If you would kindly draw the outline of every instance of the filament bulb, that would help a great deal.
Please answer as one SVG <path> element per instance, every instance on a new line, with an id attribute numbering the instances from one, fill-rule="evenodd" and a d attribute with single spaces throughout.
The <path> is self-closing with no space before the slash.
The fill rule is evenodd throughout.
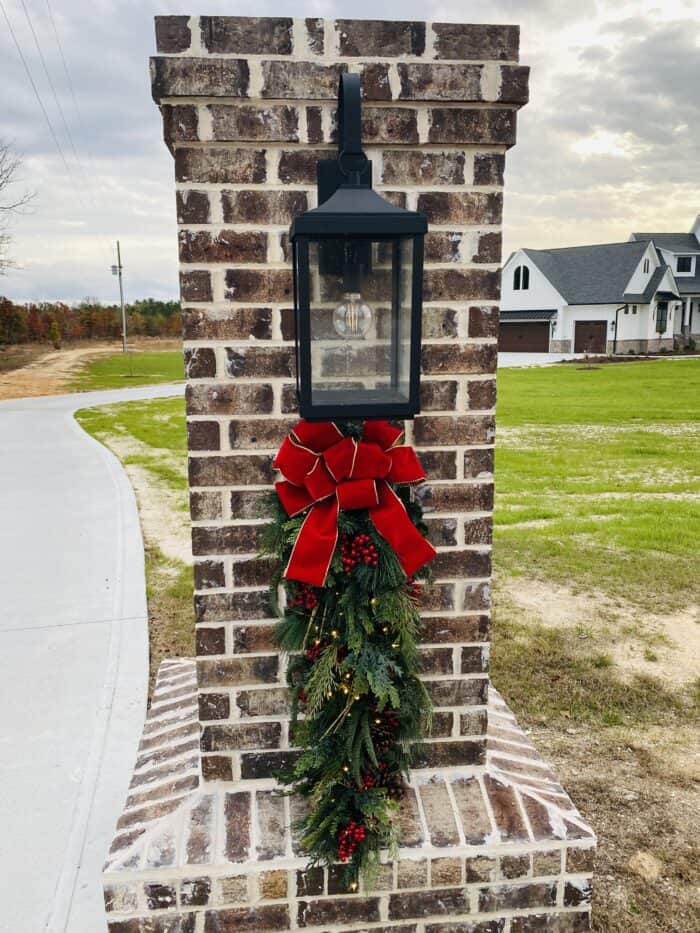
<path id="1" fill-rule="evenodd" d="M 359 292 L 346 292 L 341 303 L 335 309 L 333 313 L 333 327 L 341 337 L 353 338 L 365 336 L 371 327 L 374 315 L 372 309 L 363 299 Z"/>

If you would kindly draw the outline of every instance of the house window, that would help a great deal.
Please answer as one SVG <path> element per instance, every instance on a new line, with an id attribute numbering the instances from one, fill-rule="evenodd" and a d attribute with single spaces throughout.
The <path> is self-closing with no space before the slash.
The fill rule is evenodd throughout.
<path id="1" fill-rule="evenodd" d="M 644 259 L 643 267 L 643 271 L 644 273 L 648 273 L 649 272 L 650 264 L 650 260 L 647 258 Z"/>
<path id="2" fill-rule="evenodd" d="M 624 313 L 625 315 L 629 314 L 629 306 L 625 306 Z"/>
<path id="3" fill-rule="evenodd" d="M 692 256 L 678 256 L 676 263 L 676 271 L 682 273 L 690 273 L 692 270 Z"/>
<path id="4" fill-rule="evenodd" d="M 632 306 L 632 312 L 633 314 L 637 314 L 637 306 L 636 304 Z"/>
<path id="5" fill-rule="evenodd" d="M 659 334 L 666 332 L 668 321 L 668 303 L 664 301 L 657 304 L 656 323 L 656 329 Z"/>
<path id="6" fill-rule="evenodd" d="M 519 266 L 514 270 L 513 283 L 513 290 L 525 290 L 529 289 L 529 268 L 526 266 Z"/>

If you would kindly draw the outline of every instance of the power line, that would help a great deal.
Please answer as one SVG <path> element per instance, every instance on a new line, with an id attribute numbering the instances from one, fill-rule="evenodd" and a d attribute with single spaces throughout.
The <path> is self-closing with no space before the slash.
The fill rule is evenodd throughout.
<path id="1" fill-rule="evenodd" d="M 82 164 L 78 155 L 70 129 L 67 122 L 52 79 L 37 35 L 27 7 L 24 0 L 20 0 L 28 25 L 30 30 L 49 86 L 57 109 L 59 114 L 75 160 L 82 175 L 84 184 L 87 185 L 87 179 Z"/>
<path id="2" fill-rule="evenodd" d="M 46 0 L 47 10 L 55 41 L 62 63 L 67 85 L 69 89 L 78 123 L 85 140 L 85 153 L 89 167 L 88 174 L 90 199 L 94 208 L 98 209 L 96 196 L 97 188 L 95 164 L 89 147 L 87 143 L 88 134 L 79 104 L 71 74 L 57 27 L 50 0 Z M 98 237 L 109 262 L 111 262 L 111 250 L 107 246 L 106 240 L 98 233 Z M 84 165 L 80 168 L 85 176 Z"/>
<path id="3" fill-rule="evenodd" d="M 31 71 L 20 46 L 2 0 L 0 0 L 0 6 L 15 46 L 23 65 L 28 79 L 43 115 L 51 136 L 67 173 L 72 178 L 69 166 L 40 94 L 33 78 Z"/>
<path id="4" fill-rule="evenodd" d="M 50 0 L 46 0 L 47 8 L 52 29 L 56 43 L 62 62 L 64 72 L 80 127 L 86 137 L 87 133 L 79 105 L 63 48 L 57 28 L 51 5 Z M 92 162 L 92 158 L 89 150 L 86 144 L 86 151 L 89 161 Z"/>

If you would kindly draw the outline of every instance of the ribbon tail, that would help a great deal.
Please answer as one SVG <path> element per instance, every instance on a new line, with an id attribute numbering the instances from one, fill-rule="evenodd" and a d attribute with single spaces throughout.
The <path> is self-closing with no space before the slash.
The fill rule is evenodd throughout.
<path id="1" fill-rule="evenodd" d="M 419 569 L 436 556 L 436 550 L 423 536 L 411 521 L 401 500 L 386 482 L 377 483 L 379 490 L 379 505 L 369 510 L 369 515 L 377 531 L 394 550 L 405 573 L 410 577 Z"/>
<path id="2" fill-rule="evenodd" d="M 338 539 L 338 500 L 334 497 L 314 506 L 308 514 L 301 527 L 284 574 L 286 578 L 320 587 L 324 585 Z"/>

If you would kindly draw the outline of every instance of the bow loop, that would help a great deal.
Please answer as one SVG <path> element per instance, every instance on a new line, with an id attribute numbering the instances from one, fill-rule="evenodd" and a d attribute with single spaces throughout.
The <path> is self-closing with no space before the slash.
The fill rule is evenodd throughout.
<path id="1" fill-rule="evenodd" d="M 318 586 L 324 584 L 337 542 L 338 534 L 337 520 L 340 508 L 347 511 L 366 509 L 378 533 L 393 547 L 404 570 L 409 576 L 434 557 L 436 552 L 412 523 L 403 504 L 389 484 L 415 483 L 425 479 L 425 474 L 412 447 L 397 445 L 404 432 L 385 421 L 364 422 L 361 441 L 343 435 L 333 422 L 310 422 L 300 421 L 282 444 L 272 464 L 283 473 L 284 479 L 275 485 L 282 506 L 290 517 L 310 509 L 300 529 L 285 573 L 285 577 Z"/>

